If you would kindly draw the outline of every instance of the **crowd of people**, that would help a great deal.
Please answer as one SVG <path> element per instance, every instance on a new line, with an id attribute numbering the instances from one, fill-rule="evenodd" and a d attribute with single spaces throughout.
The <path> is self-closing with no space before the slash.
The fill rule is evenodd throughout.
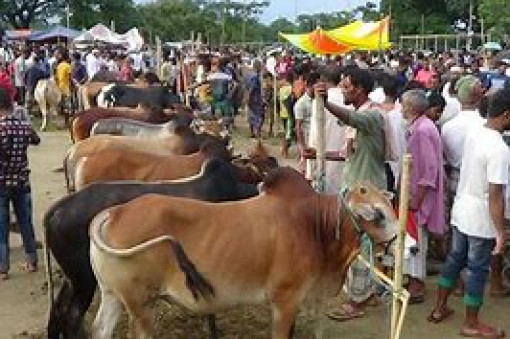
<path id="1" fill-rule="evenodd" d="M 8 269 L 8 248 L 5 235 L 7 216 L 5 206 L 12 200 L 21 228 L 27 254 L 27 271 L 36 269 L 37 260 L 33 248 L 31 219 L 24 222 L 30 203 L 26 196 L 29 190 L 26 149 L 30 142 L 37 143 L 32 130 L 11 115 L 12 103 L 24 105 L 31 97 L 38 80 L 53 75 L 64 96 L 72 97 L 73 88 L 93 78 L 101 71 L 109 71 L 120 81 L 132 81 L 144 72 L 151 71 L 160 75 L 159 81 L 201 110 L 209 110 L 212 115 L 234 117 L 245 105 L 251 137 L 266 138 L 263 128 L 268 123 L 268 137 L 278 125 L 282 156 L 289 157 L 291 148 L 295 145 L 303 174 L 311 181 L 316 181 L 315 160 L 319 134 L 324 133 L 327 153 L 324 193 L 341 195 L 358 182 L 366 180 L 378 188 L 398 193 L 403 155 L 408 152 L 412 157 L 411 193 L 410 210 L 415 225 L 409 225 L 404 267 L 412 303 L 422 303 L 426 296 L 427 261 L 432 253 L 445 262 L 437 284 L 437 303 L 427 319 L 435 324 L 441 322 L 454 312 L 447 306 L 448 296 L 457 289 L 463 294 L 467 312 L 461 334 L 472 337 L 503 337 L 502 331 L 481 321 L 478 315 L 484 300 L 484 286 L 490 274 L 490 295 L 497 298 L 510 296 L 509 277 L 504 275 L 506 244 L 510 216 L 505 189 L 509 179 L 510 159 L 504 135 L 510 128 L 510 60 L 499 60 L 469 53 L 426 53 L 407 51 L 391 51 L 381 54 L 355 53 L 342 57 L 315 58 L 284 52 L 278 55 L 275 70 L 266 69 L 267 56 L 219 51 L 193 54 L 165 53 L 159 70 L 154 57 L 146 58 L 142 54 L 126 55 L 105 50 L 91 49 L 85 53 L 71 52 L 64 48 L 38 48 L 15 50 L 12 54 L 4 48 L 0 51 L 0 145 L 1 149 L 0 184 L 1 193 L 0 278 L 6 278 Z M 358 262 L 353 262 L 345 288 L 349 299 L 328 314 L 331 318 L 342 321 L 362 317 L 377 295 L 377 287 L 371 277 L 369 268 Z M 319 127 L 313 107 L 317 95 L 325 96 L 325 125 Z M 24 142 L 15 147 L 11 140 L 18 137 Z"/>
<path id="2" fill-rule="evenodd" d="M 510 125 L 510 78 L 507 73 L 509 61 L 500 59 L 487 68 L 483 68 L 484 59 L 470 54 L 456 58 L 451 54 L 430 54 L 399 52 L 372 60 L 364 53 L 347 57 L 315 61 L 308 58 L 298 60 L 289 55 L 283 56 L 277 66 L 279 72 L 278 111 L 285 130 L 282 137 L 282 154 L 287 155 L 289 147 L 295 139 L 304 174 L 312 181 L 318 179 L 313 166 L 319 133 L 325 133 L 327 153 L 326 193 L 341 194 L 360 181 L 367 181 L 379 188 L 398 193 L 401 163 L 405 152 L 412 156 L 410 208 L 414 225 L 408 225 L 404 271 L 408 278 L 406 286 L 411 296 L 410 303 L 422 303 L 425 299 L 428 258 L 432 255 L 445 262 L 438 281 L 437 304 L 428 317 L 429 322 L 439 323 L 454 313 L 447 305 L 448 296 L 457 289 L 463 294 L 466 307 L 465 323 L 461 330 L 464 336 L 500 338 L 504 335 L 502 331 L 481 321 L 478 316 L 483 301 L 485 283 L 490 274 L 489 294 L 494 298 L 509 297 L 508 277 L 503 274 L 510 215 L 505 190 L 509 177 L 509 155 L 504 136 Z M 330 318 L 342 321 L 363 317 L 367 305 L 373 302 L 378 288 L 370 278 L 370 269 L 358 262 L 353 262 L 345 288 L 348 300 L 329 313 Z M 318 126 L 313 107 L 315 95 L 325 95 L 326 126 Z"/>

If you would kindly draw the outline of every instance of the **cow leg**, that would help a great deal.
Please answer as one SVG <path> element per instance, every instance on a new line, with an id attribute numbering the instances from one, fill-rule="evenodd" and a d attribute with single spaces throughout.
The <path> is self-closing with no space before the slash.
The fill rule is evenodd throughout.
<path id="1" fill-rule="evenodd" d="M 47 121 L 48 111 L 46 107 L 41 107 L 42 122 L 40 130 L 43 131 L 45 131 L 47 126 Z"/>
<path id="2" fill-rule="evenodd" d="M 64 329 L 65 333 L 64 338 L 83 339 L 86 337 L 83 325 L 83 319 L 92 302 L 94 296 L 96 284 L 93 279 L 83 290 L 83 285 L 79 290 L 71 287 L 71 297 L 67 307 L 67 325 Z M 81 281 L 80 284 L 85 284 L 85 281 Z"/>
<path id="3" fill-rule="evenodd" d="M 298 309 L 297 304 L 297 299 L 292 295 L 287 295 L 285 296 L 277 296 L 273 301 L 272 309 L 273 323 L 273 332 L 272 339 L 292 339 L 294 322 L 297 314 Z"/>
<path id="4" fill-rule="evenodd" d="M 219 339 L 218 332 L 216 324 L 216 319 L 214 314 L 211 314 L 207 316 L 209 332 L 210 334 L 210 339 Z"/>
<path id="5" fill-rule="evenodd" d="M 111 290 L 105 290 L 101 289 L 101 301 L 99 309 L 95 319 L 92 326 L 92 330 L 91 337 L 94 339 L 104 339 L 111 338 L 116 325 L 120 317 L 122 310 L 122 305 L 119 299 L 115 296 Z"/>
<path id="6" fill-rule="evenodd" d="M 129 316 L 130 337 L 134 339 L 151 339 L 154 326 L 154 318 L 151 309 L 152 307 L 151 298 L 142 292 L 138 291 L 135 293 L 131 292 L 129 295 L 125 294 L 123 301 Z"/>
<path id="7" fill-rule="evenodd" d="M 47 326 L 47 334 L 49 339 L 59 339 L 61 333 L 63 329 L 63 319 L 65 318 L 67 309 L 67 301 L 70 297 L 71 292 L 71 288 L 70 283 L 65 279 L 58 295 L 51 308 Z"/>

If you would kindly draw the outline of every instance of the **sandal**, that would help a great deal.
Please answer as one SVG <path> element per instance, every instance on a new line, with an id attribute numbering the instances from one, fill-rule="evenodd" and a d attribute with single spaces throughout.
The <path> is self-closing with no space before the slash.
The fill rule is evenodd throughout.
<path id="1" fill-rule="evenodd" d="M 505 332 L 501 329 L 492 327 L 488 325 L 483 324 L 479 323 L 476 328 L 472 328 L 464 327 L 461 329 L 460 334 L 465 337 L 480 338 L 500 339 L 505 337 Z"/>
<path id="2" fill-rule="evenodd" d="M 337 309 L 331 311 L 326 315 L 331 319 L 337 321 L 343 322 L 362 317 L 365 315 L 365 312 L 361 309 L 349 303 L 344 303 Z"/>
<path id="3" fill-rule="evenodd" d="M 454 314 L 454 310 L 449 308 L 445 306 L 439 312 L 435 309 L 433 310 L 427 318 L 428 321 L 435 324 L 438 324 L 442 322 Z"/>
<path id="4" fill-rule="evenodd" d="M 32 273 L 37 272 L 38 269 L 37 266 L 29 263 L 23 263 L 25 264 L 21 265 L 21 270 L 27 273 Z"/>

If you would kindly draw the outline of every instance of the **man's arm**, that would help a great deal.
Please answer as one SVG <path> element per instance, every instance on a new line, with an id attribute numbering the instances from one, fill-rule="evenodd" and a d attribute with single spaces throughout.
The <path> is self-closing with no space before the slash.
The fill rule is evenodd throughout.
<path id="1" fill-rule="evenodd" d="M 491 218 L 495 226 L 497 235 L 496 236 L 496 245 L 493 251 L 493 255 L 502 254 L 505 248 L 505 228 L 504 207 L 505 203 L 504 194 L 504 185 L 499 184 L 495 184 L 489 183 L 489 207 Z"/>
<path id="2" fill-rule="evenodd" d="M 326 101 L 324 107 L 333 115 L 345 124 L 350 125 L 350 118 L 354 111 L 350 109 L 342 107 L 337 106 L 333 104 L 328 101 Z"/>

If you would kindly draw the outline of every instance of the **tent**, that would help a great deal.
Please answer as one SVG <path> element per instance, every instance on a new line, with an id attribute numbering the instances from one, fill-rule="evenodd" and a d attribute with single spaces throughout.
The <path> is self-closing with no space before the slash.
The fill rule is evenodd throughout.
<path id="1" fill-rule="evenodd" d="M 95 26 L 77 36 L 73 41 L 75 43 L 92 43 L 98 41 L 103 42 L 108 44 L 119 45 L 123 46 L 129 51 L 137 51 L 141 49 L 144 43 L 144 41 L 137 28 L 133 28 L 124 34 L 119 34 L 112 32 L 109 28 L 101 24 Z"/>
<path id="2" fill-rule="evenodd" d="M 29 39 L 31 35 L 37 33 L 37 31 L 32 31 L 28 29 L 22 29 L 18 30 L 9 30 L 5 31 L 5 38 L 8 40 L 25 40 Z"/>
<path id="3" fill-rule="evenodd" d="M 333 30 L 328 31 L 318 28 L 312 32 L 303 34 L 286 34 L 280 33 L 280 36 L 295 46 L 309 53 L 318 54 L 329 54 L 333 55 L 344 54 L 354 49 L 365 50 L 371 50 L 386 49 L 390 47 L 389 36 L 389 16 L 380 21 L 365 23 L 361 21 L 357 21 Z"/>
<path id="4" fill-rule="evenodd" d="M 56 40 L 60 39 L 64 40 L 69 39 L 73 39 L 78 36 L 80 32 L 76 30 L 61 26 L 57 26 L 48 30 L 32 33 L 29 40 L 34 41 Z"/>

